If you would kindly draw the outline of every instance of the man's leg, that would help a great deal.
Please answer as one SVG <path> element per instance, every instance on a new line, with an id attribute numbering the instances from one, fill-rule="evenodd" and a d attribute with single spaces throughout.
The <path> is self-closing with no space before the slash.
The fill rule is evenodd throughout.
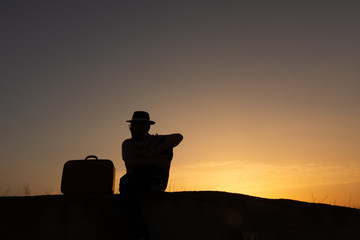
<path id="1" fill-rule="evenodd" d="M 139 196 L 139 190 L 143 188 L 142 184 L 142 180 L 138 175 L 127 174 L 121 178 L 120 183 L 120 193 L 124 202 L 123 206 L 124 212 L 127 218 L 130 227 L 134 237 L 134 239 L 149 239 L 149 234 L 147 228 L 145 224 Z"/>
<path id="2" fill-rule="evenodd" d="M 169 172 L 161 168 L 155 167 L 154 167 L 151 172 L 151 177 L 150 175 L 151 183 L 150 191 L 160 191 L 164 192 L 166 189 L 168 182 Z"/>

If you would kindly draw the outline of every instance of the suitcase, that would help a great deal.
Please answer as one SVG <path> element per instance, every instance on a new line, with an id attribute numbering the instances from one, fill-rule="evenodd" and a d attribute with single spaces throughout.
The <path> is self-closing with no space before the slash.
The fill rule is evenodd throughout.
<path id="1" fill-rule="evenodd" d="M 93 195 L 114 194 L 115 178 L 115 169 L 114 165 L 112 161 L 107 159 L 98 159 L 95 155 L 90 155 L 85 158 L 85 160 L 71 160 L 67 161 L 64 165 L 61 184 L 61 192 L 65 195 L 85 195 L 83 194 Z"/>

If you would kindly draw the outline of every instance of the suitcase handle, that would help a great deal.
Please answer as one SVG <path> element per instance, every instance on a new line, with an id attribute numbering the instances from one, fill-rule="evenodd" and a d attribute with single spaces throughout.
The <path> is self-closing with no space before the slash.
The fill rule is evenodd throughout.
<path id="1" fill-rule="evenodd" d="M 85 160 L 88 160 L 90 158 L 95 158 L 95 160 L 98 160 L 98 157 L 94 155 L 90 155 L 86 157 Z"/>

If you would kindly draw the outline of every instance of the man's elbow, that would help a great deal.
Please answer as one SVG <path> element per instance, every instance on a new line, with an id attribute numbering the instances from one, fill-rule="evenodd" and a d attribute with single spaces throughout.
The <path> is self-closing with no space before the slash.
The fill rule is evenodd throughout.
<path id="1" fill-rule="evenodd" d="M 178 132 L 179 141 L 181 142 L 183 139 L 183 135 L 179 133 Z"/>
<path id="2" fill-rule="evenodd" d="M 183 138 L 182 134 L 178 133 L 175 133 L 177 134 L 173 134 L 175 135 L 176 145 L 174 146 L 177 146 L 183 139 Z"/>

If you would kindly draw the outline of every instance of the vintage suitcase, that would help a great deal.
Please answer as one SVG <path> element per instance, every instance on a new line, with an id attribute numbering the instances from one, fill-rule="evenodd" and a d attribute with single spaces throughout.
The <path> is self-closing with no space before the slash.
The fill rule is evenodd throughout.
<path id="1" fill-rule="evenodd" d="M 61 192 L 66 195 L 89 194 L 89 195 L 96 194 L 114 194 L 115 178 L 115 169 L 114 165 L 112 161 L 107 159 L 98 159 L 95 155 L 90 155 L 85 158 L 85 160 L 71 160 L 67 161 L 64 165 L 61 184 Z"/>

